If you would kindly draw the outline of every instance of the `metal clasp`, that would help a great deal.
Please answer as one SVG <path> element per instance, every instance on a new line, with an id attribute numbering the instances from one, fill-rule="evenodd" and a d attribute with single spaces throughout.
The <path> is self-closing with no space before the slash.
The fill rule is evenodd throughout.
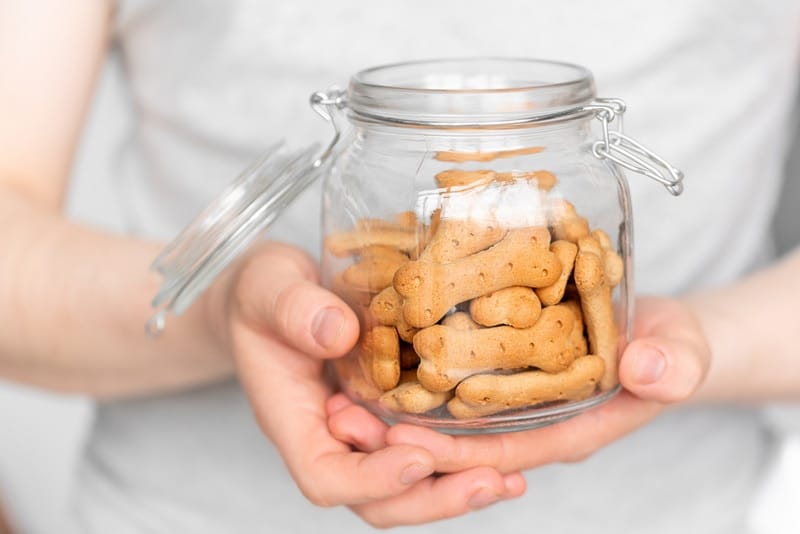
<path id="1" fill-rule="evenodd" d="M 621 166 L 632 171 L 650 178 L 662 184 L 672 195 L 677 196 L 683 192 L 683 185 L 684 173 L 670 164 L 663 158 L 654 152 L 623 133 L 623 116 L 626 109 L 625 101 L 618 99 L 603 99 L 597 98 L 594 103 L 584 107 L 584 110 L 593 112 L 602 125 L 603 139 L 595 142 L 592 147 L 593 153 L 598 159 L 608 159 Z M 616 128 L 612 129 L 608 126 L 616 121 Z"/>
<path id="2" fill-rule="evenodd" d="M 313 166 L 317 167 L 327 160 L 341 136 L 341 129 L 337 121 L 338 116 L 336 112 L 346 107 L 346 93 L 340 89 L 333 87 L 326 92 L 318 91 L 312 94 L 309 99 L 309 104 L 314 111 L 333 126 L 334 130 L 334 135 L 331 141 L 325 150 L 315 162 Z"/>

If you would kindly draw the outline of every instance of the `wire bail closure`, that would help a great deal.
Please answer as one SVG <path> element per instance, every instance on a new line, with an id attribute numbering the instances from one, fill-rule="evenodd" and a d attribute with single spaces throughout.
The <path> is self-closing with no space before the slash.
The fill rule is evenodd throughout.
<path id="1" fill-rule="evenodd" d="M 314 163 L 314 167 L 320 166 L 330 155 L 341 136 L 341 129 L 337 121 L 336 111 L 344 109 L 346 105 L 345 92 L 334 86 L 329 89 L 328 92 L 320 91 L 314 92 L 309 99 L 309 103 L 314 112 L 315 112 L 332 125 L 334 129 L 334 136 L 326 149 Z"/>
<path id="2" fill-rule="evenodd" d="M 621 166 L 632 171 L 650 178 L 661 184 L 674 196 L 679 196 L 683 191 L 683 185 L 684 173 L 670 164 L 665 159 L 635 140 L 623 133 L 623 116 L 627 106 L 623 100 L 614 98 L 603 99 L 597 98 L 594 103 L 584 107 L 585 110 L 594 112 L 595 116 L 601 123 L 603 139 L 595 142 L 592 147 L 593 154 L 599 159 L 608 159 Z M 616 120 L 616 129 L 611 129 L 609 125 Z"/>

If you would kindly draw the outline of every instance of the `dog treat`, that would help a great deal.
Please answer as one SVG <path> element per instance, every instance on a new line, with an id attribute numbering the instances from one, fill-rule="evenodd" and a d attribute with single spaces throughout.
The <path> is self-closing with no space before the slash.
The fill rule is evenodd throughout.
<path id="1" fill-rule="evenodd" d="M 331 290 L 342 298 L 349 306 L 355 310 L 359 310 L 369 306 L 373 296 L 370 292 L 353 286 L 344 280 L 344 272 L 340 272 L 333 278 Z"/>
<path id="2" fill-rule="evenodd" d="M 401 413 L 442 415 L 445 403 L 453 419 L 468 419 L 555 402 L 578 401 L 617 385 L 618 328 L 615 322 L 611 291 L 624 277 L 625 264 L 608 234 L 599 228 L 593 230 L 571 202 L 559 197 L 556 175 L 548 171 L 506 171 L 483 169 L 448 169 L 434 176 L 439 190 L 417 199 L 415 211 L 405 211 L 385 218 L 359 218 L 351 231 L 330 235 L 324 243 L 331 254 L 354 262 L 332 279 L 333 288 L 359 315 L 363 335 L 353 355 L 333 363 L 346 390 L 362 400 L 379 403 L 383 409 Z M 478 162 L 539 152 L 541 146 L 526 149 L 494 152 L 439 152 L 438 161 Z"/>
<path id="3" fill-rule="evenodd" d="M 482 327 L 473 320 L 469 313 L 459 311 L 449 315 L 442 319 L 441 325 L 459 330 L 472 330 L 479 329 Z"/>
<path id="4" fill-rule="evenodd" d="M 454 328 L 438 325 L 423 329 L 414 338 L 414 349 L 421 358 L 417 373 L 419 381 L 430 391 L 446 391 L 451 389 L 463 379 L 474 374 L 499 369 L 519 369 L 529 367 L 537 367 L 548 372 L 558 372 L 567 368 L 574 359 L 573 349 L 569 344 L 569 336 L 573 328 L 574 314 L 568 307 L 555 305 L 544 309 L 538 321 L 531 328 L 521 329 L 505 326 L 473 330 L 458 330 Z"/>
<path id="5" fill-rule="evenodd" d="M 367 401 L 373 401 L 378 399 L 383 395 L 384 391 L 375 385 L 372 380 L 365 377 L 363 368 L 360 360 L 352 355 L 348 355 L 341 358 L 336 358 L 331 360 L 338 381 L 347 389 L 360 399 Z M 416 372 L 414 372 L 414 380 L 416 380 Z"/>
<path id="6" fill-rule="evenodd" d="M 604 269 L 605 283 L 612 288 L 619 284 L 624 274 L 624 263 L 621 257 L 615 250 L 608 235 L 602 229 L 595 229 L 590 234 L 597 240 L 601 247 L 603 252 Z"/>
<path id="7" fill-rule="evenodd" d="M 406 322 L 402 311 L 403 305 L 403 298 L 390 285 L 375 296 L 369 305 L 370 311 L 379 324 L 386 326 L 392 326 L 396 327 L 398 334 L 403 341 L 411 342 L 418 329 L 411 326 Z"/>
<path id="8" fill-rule="evenodd" d="M 540 190 L 549 191 L 554 187 L 557 181 L 556 177 L 552 172 L 544 170 L 539 170 L 537 171 L 512 171 L 504 173 L 499 173 L 499 180 L 504 181 L 529 180 L 535 180 Z"/>
<path id="9" fill-rule="evenodd" d="M 382 218 L 363 218 L 356 221 L 355 226 L 356 231 L 367 232 L 386 229 L 415 231 L 418 224 L 418 220 L 415 211 L 409 210 L 398 213 L 394 220 L 389 220 Z"/>
<path id="10" fill-rule="evenodd" d="M 475 322 L 484 326 L 508 325 L 520 329 L 531 327 L 538 320 L 542 307 L 539 299 L 531 288 L 519 286 L 513 286 L 473 299 L 470 304 L 470 315 Z"/>
<path id="11" fill-rule="evenodd" d="M 575 321 L 569 337 L 569 345 L 572 347 L 575 358 L 588 355 L 588 345 L 584 333 L 584 327 L 583 316 L 579 302 L 575 300 L 568 300 L 561 303 L 572 311 Z"/>
<path id="12" fill-rule="evenodd" d="M 364 374 L 371 379 L 376 386 L 385 391 L 391 389 L 397 385 L 400 377 L 399 341 L 397 332 L 394 327 L 384 326 L 375 326 L 364 335 L 361 345 L 362 356 L 361 360 Z"/>
<path id="13" fill-rule="evenodd" d="M 400 227 L 381 227 L 364 230 L 356 230 L 348 232 L 343 232 L 332 234 L 325 238 L 325 248 L 333 255 L 339 257 L 345 257 L 367 247 L 374 245 L 382 245 L 406 252 L 413 250 L 417 245 L 417 237 L 416 232 Z"/>
<path id="14" fill-rule="evenodd" d="M 598 382 L 603 375 L 605 366 L 602 358 L 592 355 L 576 358 L 567 370 L 556 373 L 548 373 L 541 371 L 527 371 L 507 375 L 495 374 L 483 374 L 471 376 L 460 383 L 456 389 L 456 397 L 448 403 L 448 409 L 453 416 L 460 419 L 480 417 L 512 409 L 535 405 L 547 402 L 568 400 L 573 401 L 585 399 L 594 393 Z"/>
<path id="15" fill-rule="evenodd" d="M 432 392 L 423 387 L 417 380 L 403 383 L 382 395 L 379 401 L 381 405 L 390 410 L 416 414 L 421 414 L 439 407 L 445 403 L 453 397 L 453 392 Z"/>
<path id="16" fill-rule="evenodd" d="M 545 148 L 537 146 L 503 151 L 479 152 L 438 151 L 434 157 L 437 161 L 460 163 L 471 161 L 488 162 L 500 158 L 507 158 L 524 155 L 529 155 L 539 153 Z"/>
<path id="17" fill-rule="evenodd" d="M 435 175 L 434 178 L 439 188 L 446 188 L 461 187 L 476 184 L 488 183 L 495 179 L 496 173 L 490 170 L 474 170 L 448 169 Z"/>
<path id="18" fill-rule="evenodd" d="M 589 225 L 587 219 L 577 214 L 575 207 L 571 202 L 562 199 L 558 199 L 550 205 L 550 211 L 551 225 L 553 229 L 553 235 L 556 240 L 564 240 L 575 243 L 581 238 L 590 234 Z"/>
<path id="19" fill-rule="evenodd" d="M 578 248 L 575 244 L 565 240 L 558 240 L 551 244 L 550 249 L 558 258 L 562 266 L 561 274 L 558 280 L 553 284 L 547 287 L 535 289 L 536 294 L 539 298 L 543 306 L 548 306 L 556 304 L 563 299 L 567 283 L 572 271 Z"/>
<path id="20" fill-rule="evenodd" d="M 437 230 L 423 251 L 419 256 L 419 260 L 441 263 L 448 263 L 483 250 L 499 242 L 506 235 L 507 230 L 502 228 L 497 222 L 472 219 L 443 219 L 438 225 Z"/>
<path id="21" fill-rule="evenodd" d="M 433 325 L 443 317 L 448 310 L 457 304 L 510 286 L 545 287 L 555 282 L 560 276 L 562 267 L 556 255 L 549 251 L 550 235 L 546 228 L 535 227 L 511 230 L 500 242 L 488 249 L 447 264 L 442 264 L 420 260 L 408 262 L 397 270 L 394 279 L 394 288 L 406 299 L 403 308 L 404 317 L 410 325 L 421 328 Z"/>
<path id="22" fill-rule="evenodd" d="M 409 230 L 415 231 L 418 226 L 419 222 L 416 213 L 412 210 L 408 210 L 402 212 L 398 214 L 397 219 L 398 224 L 401 228 Z"/>
<path id="23" fill-rule="evenodd" d="M 549 191 L 556 184 L 556 178 L 554 174 L 546 170 L 532 171 L 519 171 L 497 172 L 489 170 L 479 170 L 475 171 L 456 169 L 450 169 L 438 173 L 435 177 L 438 187 L 447 189 L 458 187 L 486 185 L 492 182 L 513 182 L 517 180 L 535 180 L 540 190 Z"/>
<path id="24" fill-rule="evenodd" d="M 575 283 L 579 294 L 591 352 L 602 358 L 605 364 L 605 373 L 600 382 L 600 388 L 604 391 L 613 387 L 618 383 L 617 370 L 618 335 L 611 298 L 611 288 L 605 281 L 604 271 L 603 250 L 599 243 L 594 237 L 586 236 L 578 241 L 578 253 L 575 261 L 574 274 Z"/>
<path id="25" fill-rule="evenodd" d="M 347 268 L 343 273 L 343 281 L 355 289 L 374 293 L 392 285 L 393 277 L 398 268 L 408 261 L 408 256 L 394 248 L 383 245 L 372 245 L 362 249 L 359 253 L 360 258 L 358 262 Z"/>
<path id="26" fill-rule="evenodd" d="M 418 236 L 419 238 L 417 246 L 409 254 L 412 260 L 416 260 L 437 232 L 441 221 L 441 207 L 438 207 L 431 212 L 429 222 L 418 227 L 419 232 Z"/>

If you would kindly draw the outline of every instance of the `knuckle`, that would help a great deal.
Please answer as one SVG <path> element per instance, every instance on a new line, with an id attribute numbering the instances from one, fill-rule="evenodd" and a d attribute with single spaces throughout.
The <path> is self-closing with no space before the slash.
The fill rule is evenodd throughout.
<path id="1" fill-rule="evenodd" d="M 589 459 L 595 452 L 595 450 L 587 446 L 583 446 L 581 447 L 575 447 L 571 450 L 566 453 L 562 461 L 564 463 L 572 464 L 579 463 L 583 462 Z"/>
<path id="2" fill-rule="evenodd" d="M 691 397 L 700 386 L 704 380 L 706 374 L 703 362 L 697 358 L 686 358 L 686 362 L 680 372 L 680 377 L 676 382 L 673 388 L 671 398 L 671 402 L 678 402 L 686 400 Z"/>
<path id="3" fill-rule="evenodd" d="M 301 326 L 295 323 L 293 313 L 296 302 L 302 302 L 309 297 L 303 293 L 306 293 L 306 282 L 297 280 L 283 285 L 276 293 L 273 298 L 273 302 L 271 307 L 272 317 L 275 327 L 284 333 L 291 336 L 295 336 L 301 333 L 295 330 L 301 330 Z"/>
<path id="4" fill-rule="evenodd" d="M 299 482 L 298 487 L 305 498 L 314 505 L 321 508 L 330 508 L 337 505 L 329 495 L 317 485 L 313 484 Z"/>
<path id="5" fill-rule="evenodd" d="M 558 438 L 559 443 L 563 443 L 560 451 L 560 462 L 571 464 L 579 463 L 588 460 L 597 450 L 597 443 L 587 438 L 574 429 L 570 429 L 563 432 Z M 585 414 L 588 418 L 596 416 L 590 411 Z"/>
<path id="6" fill-rule="evenodd" d="M 367 508 L 353 509 L 354 512 L 364 521 L 373 528 L 380 530 L 388 530 L 396 525 L 389 521 L 384 515 L 375 513 L 373 508 L 369 507 Z"/>

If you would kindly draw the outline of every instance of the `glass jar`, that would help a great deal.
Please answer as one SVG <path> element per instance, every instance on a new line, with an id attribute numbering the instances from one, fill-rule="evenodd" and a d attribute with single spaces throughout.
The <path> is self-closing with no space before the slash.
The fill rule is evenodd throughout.
<path id="1" fill-rule="evenodd" d="M 347 90 L 312 94 L 312 107 L 335 126 L 337 136 L 317 159 L 308 152 L 261 161 L 248 171 L 163 254 L 155 266 L 168 278 L 156 304 L 165 308 L 150 326 L 162 329 L 165 310 L 180 312 L 205 285 L 278 214 L 280 208 L 318 174 L 324 175 L 322 282 L 353 308 L 360 320 L 361 336 L 352 352 L 332 364 L 332 373 L 348 396 L 389 422 L 408 422 L 452 432 L 501 431 L 535 427 L 571 417 L 613 396 L 620 389 L 616 362 L 631 337 L 633 305 L 631 205 L 621 166 L 654 178 L 675 195 L 681 192 L 682 173 L 621 132 L 622 100 L 597 98 L 591 72 L 577 65 L 537 60 L 490 58 L 412 62 L 368 69 L 354 75 Z M 185 267 L 200 264 L 201 275 Z"/>

